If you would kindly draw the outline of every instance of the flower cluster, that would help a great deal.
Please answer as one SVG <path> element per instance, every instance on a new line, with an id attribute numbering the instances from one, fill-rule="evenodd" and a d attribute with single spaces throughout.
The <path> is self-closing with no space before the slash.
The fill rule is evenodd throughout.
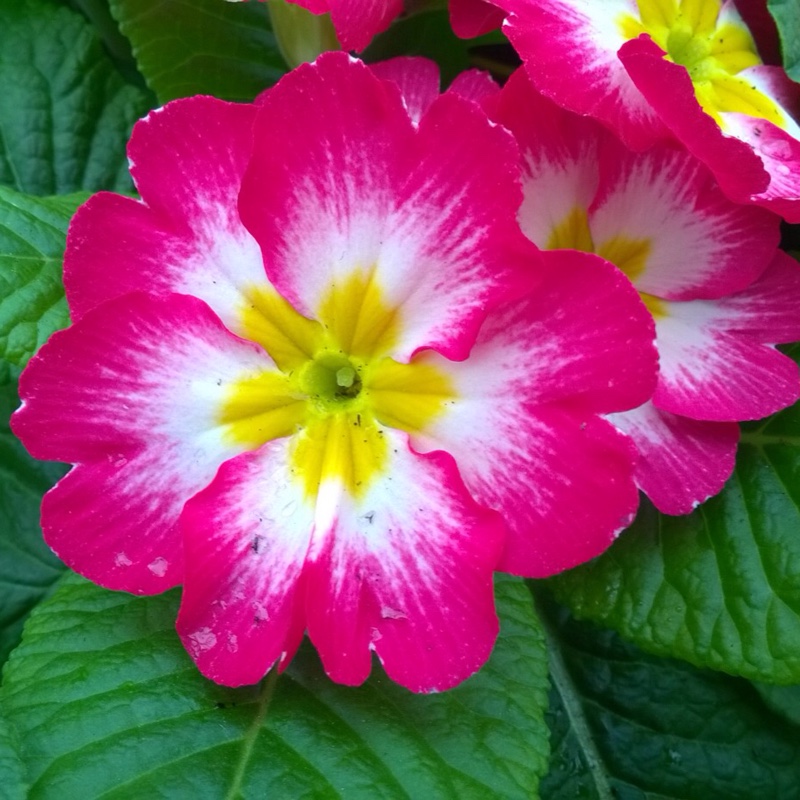
<path id="1" fill-rule="evenodd" d="M 765 67 L 733 3 L 713 0 L 496 0 L 462 7 L 471 32 L 501 21 L 525 63 L 501 89 L 484 74 L 465 72 L 442 94 L 435 64 L 409 57 L 369 66 L 343 53 L 327 53 L 291 72 L 249 105 L 198 97 L 174 101 L 136 124 L 128 151 L 139 199 L 100 192 L 80 208 L 69 229 L 63 277 L 73 325 L 53 336 L 24 370 L 13 428 L 33 455 L 74 465 L 44 499 L 41 521 L 47 542 L 74 570 L 109 588 L 150 594 L 183 584 L 178 633 L 204 675 L 230 685 L 256 682 L 274 665 L 285 669 L 306 632 L 333 680 L 356 685 L 368 677 L 374 652 L 390 677 L 414 691 L 444 690 L 469 676 L 487 659 L 497 633 L 491 577 L 495 571 L 543 578 L 601 554 L 635 516 L 641 490 L 664 513 L 682 514 L 720 490 L 733 468 L 739 420 L 756 419 L 792 404 L 800 395 L 797 366 L 774 346 L 800 338 L 800 267 L 778 249 L 781 218 L 800 221 L 800 131 L 793 117 L 795 88 L 778 68 Z M 311 11 L 331 10 L 341 41 L 359 49 L 400 11 L 399 5 L 320 2 Z"/>

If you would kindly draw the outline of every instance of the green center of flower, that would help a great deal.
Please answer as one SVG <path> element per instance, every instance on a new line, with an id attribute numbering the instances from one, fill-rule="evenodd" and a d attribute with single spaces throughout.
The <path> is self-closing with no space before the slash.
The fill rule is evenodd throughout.
<path id="1" fill-rule="evenodd" d="M 362 389 L 361 366 L 354 364 L 344 353 L 324 351 L 305 364 L 300 373 L 299 381 L 302 392 L 315 401 L 321 410 L 337 411 L 358 397 Z"/>

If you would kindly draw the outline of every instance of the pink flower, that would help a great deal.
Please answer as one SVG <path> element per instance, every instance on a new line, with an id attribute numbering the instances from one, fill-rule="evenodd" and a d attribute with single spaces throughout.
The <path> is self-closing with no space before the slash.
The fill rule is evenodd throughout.
<path id="1" fill-rule="evenodd" d="M 646 0 L 496 0 L 509 13 L 505 30 L 524 60 L 532 81 L 543 94 L 569 110 L 595 117 L 612 129 L 633 149 L 643 149 L 672 134 L 709 167 L 728 196 L 739 202 L 750 202 L 770 208 L 792 222 L 800 222 L 800 127 L 796 122 L 800 93 L 781 68 L 762 63 L 751 35 L 731 0 L 683 0 L 666 3 Z"/>
<path id="2" fill-rule="evenodd" d="M 73 569 L 108 587 L 149 594 L 184 583 L 178 629 L 191 656 L 211 679 L 233 685 L 258 681 L 273 664 L 287 665 L 306 630 L 333 680 L 354 685 L 367 678 L 374 650 L 391 678 L 414 690 L 446 689 L 476 671 L 489 655 L 497 630 L 491 583 L 495 568 L 539 576 L 564 569 L 600 553 L 632 518 L 637 503 L 630 442 L 600 415 L 637 406 L 652 393 L 656 369 L 651 321 L 624 277 L 577 254 L 558 255 L 548 270 L 516 224 L 520 192 L 518 152 L 512 136 L 455 92 L 436 95 L 437 76 L 422 61 L 395 62 L 388 81 L 343 53 L 329 53 L 289 74 L 254 105 L 236 105 L 201 96 L 175 102 L 137 123 L 128 149 L 140 200 L 101 192 L 80 208 L 69 230 L 64 279 L 75 325 L 51 338 L 23 373 L 14 430 L 34 455 L 76 464 L 43 501 L 42 520 L 46 539 Z"/>
<path id="3" fill-rule="evenodd" d="M 307 10 L 316 15 L 329 13 L 338 40 L 345 50 L 359 52 L 365 49 L 374 37 L 388 29 L 391 24 L 403 11 L 403 0 L 286 0 Z M 493 3 L 482 0 L 450 0 L 450 17 L 454 32 L 462 38 L 473 38 L 500 27 L 505 14 Z"/>
<path id="4" fill-rule="evenodd" d="M 496 118 L 516 135 L 525 162 L 520 223 L 527 236 L 543 249 L 581 249 L 613 263 L 626 273 L 654 317 L 660 361 L 659 381 L 651 401 L 637 409 L 608 417 L 634 439 L 641 457 L 637 467 L 637 483 L 661 511 L 673 514 L 686 512 L 719 490 L 732 471 L 738 434 L 736 421 L 760 418 L 792 404 L 800 394 L 797 366 L 771 346 L 800 338 L 800 269 L 794 260 L 777 251 L 780 218 L 758 207 L 737 205 L 725 198 L 708 169 L 676 143 L 659 144 L 644 153 L 633 153 L 595 121 L 566 112 L 536 92 L 523 70 L 516 73 L 503 89 L 496 104 Z"/>

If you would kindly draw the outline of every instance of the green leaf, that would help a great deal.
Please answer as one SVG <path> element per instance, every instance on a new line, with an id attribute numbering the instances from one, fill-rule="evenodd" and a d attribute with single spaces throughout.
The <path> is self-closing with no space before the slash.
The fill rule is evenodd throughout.
<path id="1" fill-rule="evenodd" d="M 551 709 L 548 715 L 553 752 L 551 771 L 541 784 L 541 800 L 641 800 L 754 800 L 758 798 L 797 798 L 800 785 L 800 738 L 796 729 L 769 711 L 748 682 L 722 674 L 694 668 L 683 662 L 646 655 L 611 632 L 572 620 L 564 610 L 546 601 L 538 605 L 545 624 L 551 653 Z"/>
<path id="2" fill-rule="evenodd" d="M 232 101 L 250 101 L 260 92 L 277 81 L 287 69 L 269 26 L 266 6 L 262 3 L 230 3 L 219 0 L 165 0 L 155 3 L 150 0 L 110 0 L 110 8 L 121 29 L 131 42 L 139 70 L 161 103 L 180 97 L 196 94 L 209 94 Z"/>
<path id="3" fill-rule="evenodd" d="M 755 688 L 761 696 L 768 708 L 781 717 L 800 728 L 800 685 L 788 686 L 777 686 L 768 684 L 754 683 Z"/>
<path id="4" fill-rule="evenodd" d="M 636 521 L 602 557 L 551 580 L 558 597 L 578 616 L 612 628 L 645 650 L 769 683 L 800 683 L 800 450 L 800 404 L 766 420 L 745 425 L 734 474 L 721 494 L 708 501 L 687 517 L 660 516 L 648 503 L 643 506 Z M 800 354 L 800 345 L 786 351 L 796 360 Z"/>
<path id="5" fill-rule="evenodd" d="M 2 790 L 4 800 L 25 800 L 28 796 L 28 788 L 25 778 L 25 772 L 14 733 L 8 722 L 0 715 L 0 786 Z"/>
<path id="6" fill-rule="evenodd" d="M 784 67 L 791 78 L 795 81 L 800 81 L 800 0 L 768 0 L 767 6 L 777 25 L 781 46 Z"/>
<path id="7" fill-rule="evenodd" d="M 65 468 L 61 465 L 33 460 L 8 428 L 8 418 L 18 404 L 14 384 L 0 386 L 0 491 L 0 666 L 4 663 L 12 649 L 18 644 L 25 619 L 30 611 L 49 591 L 64 569 L 61 563 L 43 542 L 39 522 L 39 507 L 43 493 L 64 474 Z M 0 786 L 5 786 L 4 781 L 0 778 Z"/>
<path id="8" fill-rule="evenodd" d="M 312 647 L 304 646 L 285 674 L 260 685 L 230 690 L 202 679 L 180 645 L 173 628 L 178 602 L 177 592 L 147 599 L 106 591 L 71 575 L 28 619 L 22 643 L 10 657 L 0 697 L 0 708 L 18 732 L 33 796 L 44 800 L 71 797 L 189 797 L 201 799 L 282 797 L 357 798 L 535 798 L 539 777 L 545 771 L 548 751 L 544 712 L 547 682 L 543 638 L 525 586 L 517 579 L 498 578 L 497 589 L 503 629 L 491 660 L 481 672 L 451 692 L 425 696 L 414 695 L 391 683 L 379 670 L 359 689 L 333 685 L 324 675 Z"/>
<path id="9" fill-rule="evenodd" d="M 436 61 L 440 68 L 443 85 L 447 85 L 461 72 L 474 66 L 497 67 L 497 63 L 473 63 L 473 51 L 487 45 L 504 43 L 508 41 L 497 32 L 471 40 L 458 39 L 451 29 L 448 10 L 442 9 L 415 14 L 397 21 L 385 32 L 376 37 L 363 54 L 364 60 L 370 63 L 399 56 L 422 56 Z"/>
<path id="10" fill-rule="evenodd" d="M 88 195 L 84 193 L 47 198 L 26 196 L 0 185 L 0 357 L 21 367 L 54 331 L 69 325 L 69 316 L 63 289 L 61 266 L 68 223 L 76 208 Z"/>
<path id="11" fill-rule="evenodd" d="M 116 22 L 111 15 L 109 7 L 109 0 L 68 0 L 69 5 L 83 14 L 91 24 L 100 37 L 106 51 L 116 67 L 127 81 L 143 88 L 147 85 L 138 71 L 129 40 L 122 35 Z"/>
<path id="12" fill-rule="evenodd" d="M 16 0 L 0 3 L 0 106 L 0 182 L 33 195 L 67 194 L 80 189 L 95 190 L 102 189 L 129 190 L 131 185 L 127 169 L 125 147 L 133 122 L 145 113 L 150 104 L 146 93 L 124 81 L 106 54 L 96 33 L 81 15 L 52 0 Z"/>

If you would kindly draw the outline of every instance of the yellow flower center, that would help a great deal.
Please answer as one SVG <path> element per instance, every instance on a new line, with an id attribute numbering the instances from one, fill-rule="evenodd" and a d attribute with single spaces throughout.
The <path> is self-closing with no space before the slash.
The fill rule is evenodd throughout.
<path id="1" fill-rule="evenodd" d="M 668 60 L 686 67 L 695 89 L 696 96 L 702 108 L 724 129 L 723 112 L 736 112 L 767 120 L 782 128 L 786 128 L 786 120 L 777 104 L 739 74 L 747 68 L 761 63 L 751 34 L 743 23 L 719 22 L 721 0 L 637 0 L 639 15 L 621 14 L 616 20 L 619 30 L 626 39 L 633 39 L 646 32 L 667 54 Z"/>
<path id="2" fill-rule="evenodd" d="M 632 238 L 619 235 L 599 243 L 595 243 L 590 229 L 586 210 L 576 206 L 558 225 L 554 225 L 544 249 L 571 249 L 595 253 L 615 265 L 624 272 L 634 285 L 645 269 L 652 247 L 650 238 Z M 666 306 L 663 301 L 656 296 L 640 291 L 640 297 L 655 318 L 667 316 Z"/>
<path id="3" fill-rule="evenodd" d="M 270 286 L 250 287 L 241 314 L 245 334 L 268 352 L 278 368 L 244 377 L 230 388 L 217 416 L 229 439 L 252 450 L 273 439 L 292 436 L 289 471 L 309 499 L 316 497 L 323 482 L 337 481 L 353 496 L 359 497 L 388 466 L 389 447 L 385 435 L 386 426 L 413 433 L 421 432 L 456 395 L 451 382 L 429 354 L 420 353 L 407 364 L 398 363 L 387 355 L 399 337 L 401 322 L 399 310 L 388 305 L 373 272 L 354 271 L 347 279 L 333 285 L 320 302 L 315 321 L 300 314 Z"/>

